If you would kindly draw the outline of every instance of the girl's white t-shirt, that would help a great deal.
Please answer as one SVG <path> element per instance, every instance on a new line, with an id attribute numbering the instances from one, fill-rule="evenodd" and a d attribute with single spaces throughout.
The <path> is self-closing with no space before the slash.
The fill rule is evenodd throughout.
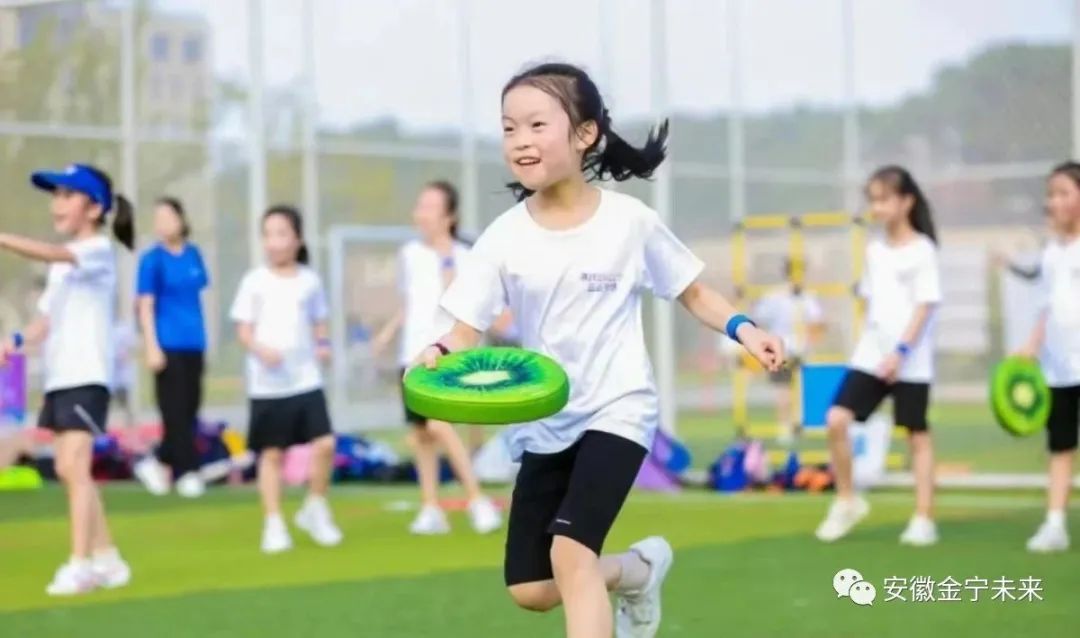
<path id="1" fill-rule="evenodd" d="M 755 304 L 752 316 L 753 320 L 783 341 L 785 352 L 790 357 L 803 356 L 806 352 L 806 328 L 814 324 L 819 324 L 824 320 L 823 311 L 816 295 L 804 292 L 796 293 L 786 284 L 783 288 L 766 294 Z M 799 323 L 803 326 L 803 335 L 799 334 Z"/>
<path id="2" fill-rule="evenodd" d="M 550 356 L 564 367 L 570 379 L 570 403 L 556 416 L 512 427 L 507 434 L 512 456 L 518 460 L 524 452 L 554 453 L 570 447 L 587 430 L 610 432 L 649 448 L 659 421 L 658 398 L 645 343 L 641 312 L 642 295 L 646 290 L 666 300 L 678 297 L 703 271 L 703 263 L 662 224 L 656 212 L 634 197 L 602 189 L 600 204 L 591 218 L 575 228 L 555 232 L 538 225 L 522 202 L 501 215 L 484 231 L 442 299 L 442 306 L 455 319 L 485 332 L 507 303 L 515 319 L 523 347 Z"/>
<path id="3" fill-rule="evenodd" d="M 246 375 L 248 395 L 252 398 L 279 398 L 293 396 L 320 389 L 323 384 L 321 369 L 316 354 L 316 345 L 313 330 L 314 324 L 326 320 L 329 313 L 325 292 L 319 276 L 310 268 L 301 266 L 293 276 L 281 276 L 265 266 L 248 271 L 242 281 L 230 312 L 233 321 L 253 324 L 254 342 L 275 350 L 283 356 L 281 364 L 270 369 L 254 354 L 249 353 L 246 359 Z"/>
<path id="4" fill-rule="evenodd" d="M 444 269 L 443 258 L 436 250 L 419 240 L 412 240 L 400 248 L 398 259 L 398 283 L 404 306 L 404 320 L 399 352 L 399 363 L 404 366 L 408 365 L 424 350 L 451 327 L 451 322 L 447 316 L 439 311 L 439 301 L 445 289 L 443 274 Z M 452 253 L 452 268 L 456 272 L 467 258 L 469 249 L 464 243 L 455 241 Z"/>
<path id="5" fill-rule="evenodd" d="M 1040 283 L 1043 308 L 1047 314 L 1046 331 L 1041 357 L 1041 363 L 1048 385 L 1055 387 L 1067 387 L 1080 385 L 1080 239 L 1075 239 L 1070 242 L 1050 241 L 1044 249 L 1041 261 L 1041 278 Z"/>
<path id="6" fill-rule="evenodd" d="M 917 306 L 924 304 L 939 304 L 942 299 L 940 276 L 936 246 L 928 237 L 919 233 L 915 239 L 900 246 L 892 246 L 879 237 L 874 239 L 867 245 L 864 276 L 859 285 L 859 292 L 868 302 L 865 326 L 850 362 L 852 368 L 874 375 L 885 357 L 896 350 Z M 918 340 L 912 346 L 899 371 L 898 380 L 907 382 L 930 383 L 934 376 L 934 349 L 935 317 L 931 314 Z"/>
<path id="7" fill-rule="evenodd" d="M 115 254 L 111 241 L 102 234 L 90 238 L 69 242 L 65 246 L 75 257 L 75 263 L 54 263 L 49 266 L 46 288 L 38 303 L 38 311 L 48 318 L 49 325 L 43 351 L 44 373 L 44 390 L 48 392 L 89 385 L 112 386 L 114 342 L 113 333 L 117 279 Z"/>

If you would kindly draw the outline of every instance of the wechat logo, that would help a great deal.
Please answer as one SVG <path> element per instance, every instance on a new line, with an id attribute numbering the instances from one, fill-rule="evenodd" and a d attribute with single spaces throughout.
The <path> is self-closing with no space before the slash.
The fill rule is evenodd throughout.
<path id="1" fill-rule="evenodd" d="M 838 598 L 847 597 L 858 606 L 872 606 L 876 596 L 876 589 L 874 585 L 864 579 L 861 573 L 851 568 L 847 568 L 839 571 L 834 575 L 833 586 Z"/>

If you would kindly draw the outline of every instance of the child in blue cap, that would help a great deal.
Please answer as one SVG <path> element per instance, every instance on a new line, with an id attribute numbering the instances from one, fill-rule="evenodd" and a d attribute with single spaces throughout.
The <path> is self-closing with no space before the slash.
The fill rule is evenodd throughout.
<path id="1" fill-rule="evenodd" d="M 37 171 L 30 176 L 33 185 L 52 194 L 50 207 L 54 229 L 66 240 L 57 244 L 0 232 L 0 248 L 50 265 L 46 288 L 38 304 L 39 316 L 22 332 L 13 334 L 0 349 L 0 364 L 26 344 L 42 345 L 45 396 L 38 424 L 55 432 L 55 469 L 68 494 L 72 552 L 45 590 L 51 596 L 81 595 L 99 587 L 112 588 L 128 584 L 132 571 L 119 554 L 110 535 L 101 496 L 90 474 L 94 436 L 105 431 L 113 369 L 113 332 L 117 280 L 116 257 L 110 239 L 100 231 L 110 216 L 113 235 L 129 250 L 134 246 L 133 209 L 127 198 L 113 194 L 110 177 L 92 165 L 72 164 L 62 171 Z"/>

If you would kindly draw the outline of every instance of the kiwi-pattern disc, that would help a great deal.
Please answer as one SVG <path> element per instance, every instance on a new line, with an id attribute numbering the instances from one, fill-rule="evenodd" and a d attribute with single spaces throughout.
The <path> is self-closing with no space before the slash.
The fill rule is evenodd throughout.
<path id="1" fill-rule="evenodd" d="M 1021 357 L 1008 357 L 997 365 L 992 374 L 990 391 L 992 410 L 996 419 L 1001 427 L 1014 436 L 1026 436 L 1036 433 L 1045 427 L 1051 407 L 1051 394 L 1037 362 Z"/>
<path id="2" fill-rule="evenodd" d="M 411 370 L 404 379 L 404 402 L 409 409 L 427 418 L 455 423 L 498 425 L 535 421 L 557 413 L 568 403 L 570 387 L 568 377 L 560 365 L 549 357 L 532 351 L 508 347 L 489 347 L 456 352 L 440 358 L 436 369 L 430 370 L 421 366 Z"/>

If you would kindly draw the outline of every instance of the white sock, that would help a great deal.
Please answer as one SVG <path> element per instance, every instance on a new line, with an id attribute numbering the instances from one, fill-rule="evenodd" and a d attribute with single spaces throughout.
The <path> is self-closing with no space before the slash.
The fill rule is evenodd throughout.
<path id="1" fill-rule="evenodd" d="M 651 571 L 651 566 L 641 556 L 638 552 L 632 550 L 618 556 L 621 567 L 621 573 L 616 588 L 617 592 L 624 593 L 638 591 L 646 585 Z"/>
<path id="2" fill-rule="evenodd" d="M 97 561 L 114 562 L 120 560 L 120 555 L 115 546 L 93 552 L 93 560 Z"/>
<path id="3" fill-rule="evenodd" d="M 912 523 L 928 524 L 932 524 L 933 520 L 929 517 L 921 514 L 914 514 L 911 520 Z"/>
<path id="4" fill-rule="evenodd" d="M 1065 514 L 1064 510 L 1058 509 L 1054 509 L 1052 510 L 1048 510 L 1046 520 L 1048 524 L 1059 527 L 1065 527 Z"/>
<path id="5" fill-rule="evenodd" d="M 327 500 L 324 496 L 311 493 L 309 493 L 306 497 L 304 505 L 305 507 L 310 506 L 327 506 Z"/>
<path id="6" fill-rule="evenodd" d="M 283 526 L 285 525 L 283 517 L 280 513 L 266 515 L 265 522 L 268 525 L 274 525 Z"/>
<path id="7" fill-rule="evenodd" d="M 69 560 L 69 564 L 81 570 L 85 570 L 90 568 L 91 564 L 89 559 L 72 556 Z"/>

